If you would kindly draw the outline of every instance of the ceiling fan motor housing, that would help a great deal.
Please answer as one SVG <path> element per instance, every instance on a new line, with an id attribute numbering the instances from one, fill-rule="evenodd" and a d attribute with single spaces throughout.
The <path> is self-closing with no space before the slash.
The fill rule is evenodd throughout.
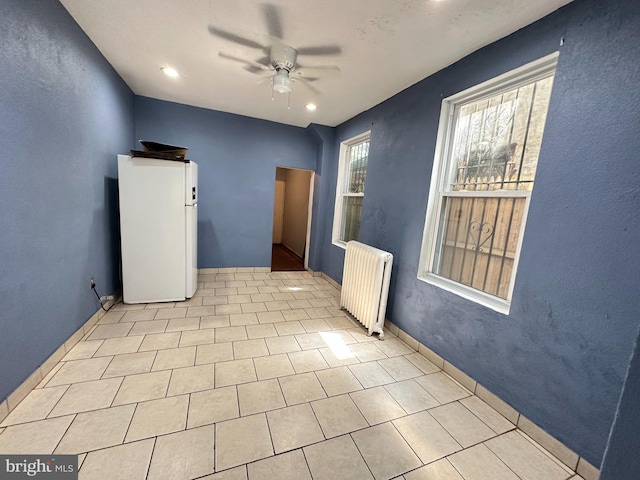
<path id="1" fill-rule="evenodd" d="M 283 69 L 290 73 L 295 67 L 297 56 L 297 51 L 292 47 L 282 44 L 276 44 L 271 47 L 270 56 L 271 63 L 276 71 L 283 70 Z"/>

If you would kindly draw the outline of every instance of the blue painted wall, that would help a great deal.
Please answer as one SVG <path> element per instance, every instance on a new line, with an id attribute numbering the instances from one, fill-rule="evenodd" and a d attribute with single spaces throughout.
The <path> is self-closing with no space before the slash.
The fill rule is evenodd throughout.
<path id="1" fill-rule="evenodd" d="M 151 140 L 189 147 L 188 157 L 199 165 L 198 264 L 200 268 L 215 267 L 271 266 L 271 252 L 276 166 L 315 170 L 317 158 L 317 139 L 305 129 L 247 117 L 142 97 L 135 97 L 135 133 L 138 140 Z"/>
<path id="2" fill-rule="evenodd" d="M 119 288 L 118 260 L 119 242 L 117 223 L 116 154 L 133 146 L 133 94 L 58 2 L 51 0 L 3 0 L 0 4 L 0 203 L 0 266 L 0 401 L 6 397 L 100 307 L 89 285 L 89 279 L 94 276 L 100 295 L 112 294 Z"/>
<path id="3" fill-rule="evenodd" d="M 640 306 L 640 221 L 638 217 L 640 180 L 640 67 L 640 3 L 635 0 L 608 1 L 578 0 L 536 23 L 478 51 L 338 127 L 335 144 L 371 128 L 372 136 L 360 240 L 390 251 L 395 255 L 388 317 L 402 329 L 453 363 L 596 466 L 600 464 L 616 409 L 638 325 Z M 558 50 L 560 55 L 510 314 L 505 316 L 416 279 L 435 147 L 441 99 Z M 342 275 L 343 250 L 330 244 L 331 218 L 326 219 L 323 270 L 339 282 Z M 331 197 L 335 192 L 337 154 L 333 160 Z"/>

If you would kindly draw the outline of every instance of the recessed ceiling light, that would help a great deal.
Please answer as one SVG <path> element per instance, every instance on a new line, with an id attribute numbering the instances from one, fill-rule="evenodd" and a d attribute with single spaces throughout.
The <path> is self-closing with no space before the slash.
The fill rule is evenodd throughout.
<path id="1" fill-rule="evenodd" d="M 316 110 L 317 106 L 316 105 L 312 103 L 309 103 L 305 105 L 305 107 L 308 111 L 312 111 Z"/>
<path id="2" fill-rule="evenodd" d="M 179 73 L 174 69 L 170 67 L 162 67 L 161 69 L 165 75 L 169 76 L 170 77 L 175 78 L 179 76 Z"/>

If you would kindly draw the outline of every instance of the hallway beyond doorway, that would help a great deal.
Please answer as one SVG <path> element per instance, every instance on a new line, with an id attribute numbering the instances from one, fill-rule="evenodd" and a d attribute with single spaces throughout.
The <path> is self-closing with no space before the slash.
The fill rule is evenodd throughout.
<path id="1" fill-rule="evenodd" d="M 272 258 L 271 271 L 301 271 L 305 270 L 303 264 L 303 259 L 287 247 L 281 244 L 272 244 Z"/>

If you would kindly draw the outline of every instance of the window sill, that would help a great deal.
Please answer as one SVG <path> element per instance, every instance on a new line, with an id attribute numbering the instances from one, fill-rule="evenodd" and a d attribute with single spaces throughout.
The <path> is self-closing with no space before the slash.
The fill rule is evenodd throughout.
<path id="1" fill-rule="evenodd" d="M 508 315 L 510 308 L 510 302 L 494 296 L 466 286 L 431 273 L 426 273 L 421 276 L 418 274 L 418 279 L 425 282 L 443 289 L 466 299 L 472 301 L 505 315 Z"/>
<path id="2" fill-rule="evenodd" d="M 344 250 L 346 250 L 346 242 L 344 242 L 340 240 L 336 240 L 332 241 L 332 243 L 333 245 L 341 248 Z"/>

